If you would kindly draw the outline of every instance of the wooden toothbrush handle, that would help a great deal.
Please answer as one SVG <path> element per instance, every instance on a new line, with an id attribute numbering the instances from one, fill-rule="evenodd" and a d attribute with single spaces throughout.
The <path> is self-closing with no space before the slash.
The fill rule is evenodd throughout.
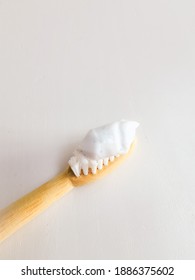
<path id="1" fill-rule="evenodd" d="M 55 201 L 73 188 L 72 184 L 68 177 L 67 172 L 63 172 L 51 180 L 32 191 L 7 207 L 0 212 L 0 242 L 7 238 L 9 236 L 48 207 Z"/>

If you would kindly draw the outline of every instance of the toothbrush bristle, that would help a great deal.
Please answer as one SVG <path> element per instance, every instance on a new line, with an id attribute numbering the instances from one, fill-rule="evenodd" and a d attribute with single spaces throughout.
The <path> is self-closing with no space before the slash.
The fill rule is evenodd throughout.
<path id="1" fill-rule="evenodd" d="M 96 160 L 90 160 L 89 162 L 89 166 L 91 169 L 92 174 L 96 174 L 97 168 L 98 163 L 97 162 Z"/>
<path id="2" fill-rule="evenodd" d="M 101 170 L 103 167 L 103 161 L 104 160 L 100 159 L 98 161 L 98 170 Z"/>
<path id="3" fill-rule="evenodd" d="M 89 164 L 87 159 L 83 159 L 81 162 L 81 166 L 80 167 L 84 174 L 84 175 L 88 175 Z"/>
<path id="4" fill-rule="evenodd" d="M 118 154 L 114 156 L 112 156 L 97 160 L 94 160 L 86 158 L 83 154 L 77 152 L 75 155 L 76 156 L 71 157 L 69 161 L 69 164 L 76 177 L 78 177 L 82 174 L 84 174 L 86 176 L 90 173 L 94 174 L 94 176 L 97 172 L 97 170 L 102 170 L 103 167 L 105 166 L 105 167 L 109 165 L 109 162 L 113 162 L 114 160 L 120 156 L 120 154 Z"/>
<path id="5" fill-rule="evenodd" d="M 112 156 L 109 158 L 112 163 L 114 160 L 114 156 Z"/>

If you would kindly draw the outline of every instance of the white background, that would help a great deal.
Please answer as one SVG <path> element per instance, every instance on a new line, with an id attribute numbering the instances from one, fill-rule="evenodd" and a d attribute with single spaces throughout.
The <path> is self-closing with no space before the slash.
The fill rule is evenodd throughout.
<path id="1" fill-rule="evenodd" d="M 190 259 L 195 258 L 195 179 L 194 170 L 195 148 L 195 123 L 195 2 L 188 0 L 142 0 L 50 1 L 46 0 L 26 1 L 0 0 L 0 209 L 4 207 L 49 179 L 67 166 L 67 161 L 76 145 L 90 128 L 124 118 L 140 122 L 137 147 L 132 156 L 112 174 L 91 185 L 75 189 L 0 245 L 0 259 Z"/>

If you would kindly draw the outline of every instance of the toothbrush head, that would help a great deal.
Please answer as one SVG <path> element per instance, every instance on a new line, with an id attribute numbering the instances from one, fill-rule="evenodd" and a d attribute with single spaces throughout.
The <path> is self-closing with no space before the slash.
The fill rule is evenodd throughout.
<path id="1" fill-rule="evenodd" d="M 137 127 L 139 126 L 139 123 L 132 121 L 123 120 L 109 124 L 90 130 L 74 152 L 68 163 L 69 163 L 72 172 L 69 171 L 70 174 L 74 173 L 73 180 L 75 180 L 75 177 L 82 179 L 85 175 L 88 178 L 96 179 L 98 174 L 103 174 L 109 170 L 129 154 L 128 152 L 132 149 L 132 145 L 134 141 Z"/>
<path id="2" fill-rule="evenodd" d="M 133 151 L 135 147 L 136 141 L 135 139 L 134 141 L 131 145 L 128 152 L 126 154 L 118 156 L 108 160 L 108 162 L 104 163 L 101 169 L 97 169 L 96 174 L 93 174 L 93 170 L 90 168 L 88 168 L 88 173 L 86 176 L 81 169 L 81 171 L 80 175 L 77 177 L 73 171 L 70 166 L 68 168 L 66 172 L 68 177 L 72 184 L 75 187 L 84 185 L 88 183 L 90 183 L 108 174 L 109 173 L 121 164 Z"/>

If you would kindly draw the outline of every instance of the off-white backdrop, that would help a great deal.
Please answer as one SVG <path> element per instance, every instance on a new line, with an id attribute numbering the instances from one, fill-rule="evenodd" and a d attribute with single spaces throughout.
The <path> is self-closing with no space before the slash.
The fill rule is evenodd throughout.
<path id="1" fill-rule="evenodd" d="M 0 259 L 190 259 L 195 258 L 195 178 L 194 171 L 195 149 L 195 112 L 195 2 L 191 0 L 148 0 L 99 0 L 95 1 L 63 0 L 10 1 L 2 0 L 0 4 L 0 207 L 2 208 L 46 181 L 66 167 L 68 159 L 75 146 L 90 128 L 124 118 L 139 121 L 141 125 L 138 131 L 138 143 L 134 154 L 114 172 L 105 178 L 91 185 L 74 190 L 52 206 L 45 212 L 0 245 Z"/>

